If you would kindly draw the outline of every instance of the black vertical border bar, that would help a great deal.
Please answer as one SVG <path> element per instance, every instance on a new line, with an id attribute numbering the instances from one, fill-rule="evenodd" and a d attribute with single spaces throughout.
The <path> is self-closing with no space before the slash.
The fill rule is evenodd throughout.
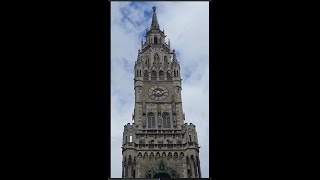
<path id="1" fill-rule="evenodd" d="M 224 100 L 224 18 L 223 14 L 224 10 L 224 6 L 222 1 L 214 0 L 209 2 L 210 12 L 209 10 L 210 18 L 209 16 L 210 24 L 209 36 L 210 62 L 209 64 L 210 68 L 210 105 L 210 127 L 211 131 L 209 131 L 210 135 L 210 142 L 209 146 L 210 152 L 210 166 L 209 177 L 214 180 L 218 179 L 220 180 L 225 178 L 224 155 Z"/>
<path id="2" fill-rule="evenodd" d="M 111 2 L 107 0 L 98 0 L 98 5 L 97 18 L 98 16 L 97 31 L 98 52 L 98 56 L 97 64 L 94 66 L 97 68 L 98 86 L 97 90 L 99 95 L 98 100 L 99 107 L 98 111 L 98 115 L 96 121 L 96 141 L 97 139 L 96 148 L 96 179 L 107 179 L 111 177 L 110 155 L 111 131 L 110 132 L 111 124 L 111 108 L 110 110 L 111 98 L 110 92 L 111 86 L 111 63 L 110 59 L 111 55 L 110 50 L 111 52 L 111 37 L 110 39 L 111 33 L 110 19 L 111 17 Z"/>

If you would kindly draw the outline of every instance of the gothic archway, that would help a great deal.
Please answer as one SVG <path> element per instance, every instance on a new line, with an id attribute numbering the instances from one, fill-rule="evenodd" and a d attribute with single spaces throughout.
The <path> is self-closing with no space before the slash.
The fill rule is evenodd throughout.
<path id="1" fill-rule="evenodd" d="M 160 158 L 158 162 L 152 167 L 147 171 L 146 172 L 145 176 L 147 177 L 145 178 L 178 178 L 179 176 L 175 170 L 170 167 L 168 167 L 166 161 L 162 158 Z"/>
<path id="2" fill-rule="evenodd" d="M 164 172 L 160 172 L 156 174 L 152 177 L 155 178 L 171 178 L 171 177 L 168 173 Z"/>

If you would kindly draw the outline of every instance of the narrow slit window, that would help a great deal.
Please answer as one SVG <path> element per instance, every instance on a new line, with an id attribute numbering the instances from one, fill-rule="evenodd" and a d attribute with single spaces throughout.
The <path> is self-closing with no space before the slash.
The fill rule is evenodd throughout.
<path id="1" fill-rule="evenodd" d="M 189 142 L 191 142 L 191 135 L 189 135 Z"/>
<path id="2" fill-rule="evenodd" d="M 132 142 L 132 136 L 130 136 L 130 142 Z"/>

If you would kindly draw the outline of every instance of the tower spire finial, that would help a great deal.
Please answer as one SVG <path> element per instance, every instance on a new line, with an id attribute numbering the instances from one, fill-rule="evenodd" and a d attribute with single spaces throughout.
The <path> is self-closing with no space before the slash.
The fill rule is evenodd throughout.
<path id="1" fill-rule="evenodd" d="M 157 18 L 156 11 L 156 7 L 154 6 L 152 7 L 153 11 L 153 15 L 151 24 L 151 28 L 149 29 L 160 29 L 160 28 Z"/>
<path id="2" fill-rule="evenodd" d="M 173 57 L 173 61 L 177 61 L 176 57 L 176 53 L 174 49 L 173 48 L 173 53 L 172 51 Z"/>

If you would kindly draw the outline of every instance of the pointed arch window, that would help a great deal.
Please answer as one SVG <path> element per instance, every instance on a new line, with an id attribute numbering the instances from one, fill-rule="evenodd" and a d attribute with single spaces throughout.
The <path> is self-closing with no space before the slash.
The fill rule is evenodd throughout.
<path id="1" fill-rule="evenodd" d="M 164 62 L 166 66 L 168 63 L 168 61 L 167 56 L 164 56 Z"/>
<path id="2" fill-rule="evenodd" d="M 151 73 L 151 80 L 157 80 L 157 75 L 156 71 L 153 70 Z"/>
<path id="3" fill-rule="evenodd" d="M 161 69 L 159 72 L 159 80 L 164 80 L 165 76 L 164 78 L 164 73 Z"/>
<path id="4" fill-rule="evenodd" d="M 171 73 L 169 72 L 167 72 L 167 79 L 168 81 L 172 81 Z"/>
<path id="5" fill-rule="evenodd" d="M 149 73 L 146 69 L 144 72 L 144 80 L 149 80 Z"/>
<path id="6" fill-rule="evenodd" d="M 171 127 L 171 123 L 170 116 L 168 112 L 164 112 L 163 115 L 163 127 L 166 128 L 170 128 Z"/>
<path id="7" fill-rule="evenodd" d="M 154 44 L 155 44 L 159 43 L 157 42 L 158 40 L 156 36 L 154 36 Z"/>
<path id="8" fill-rule="evenodd" d="M 154 57 L 154 63 L 152 64 L 160 65 L 160 59 L 158 54 L 155 54 Z"/>
<path id="9" fill-rule="evenodd" d="M 147 116 L 148 118 L 148 128 L 155 128 L 155 117 L 154 113 L 150 112 L 150 114 L 149 112 Z"/>

